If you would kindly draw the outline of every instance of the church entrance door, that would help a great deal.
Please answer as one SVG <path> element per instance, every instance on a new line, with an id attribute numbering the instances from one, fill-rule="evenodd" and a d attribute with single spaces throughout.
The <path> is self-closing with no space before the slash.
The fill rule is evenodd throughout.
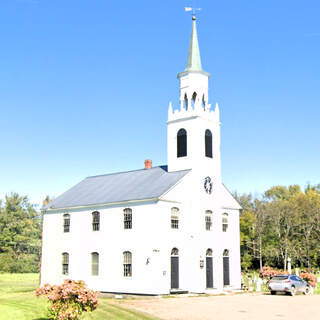
<path id="1" fill-rule="evenodd" d="M 206 288 L 213 288 L 213 265 L 212 250 L 210 249 L 208 249 L 206 253 Z"/>
<path id="2" fill-rule="evenodd" d="M 171 252 L 171 289 L 178 289 L 179 287 L 179 251 L 177 248 L 173 248 Z"/>
<path id="3" fill-rule="evenodd" d="M 225 249 L 223 255 L 223 280 L 224 286 L 229 286 L 230 284 L 230 276 L 229 259 L 229 250 Z"/>

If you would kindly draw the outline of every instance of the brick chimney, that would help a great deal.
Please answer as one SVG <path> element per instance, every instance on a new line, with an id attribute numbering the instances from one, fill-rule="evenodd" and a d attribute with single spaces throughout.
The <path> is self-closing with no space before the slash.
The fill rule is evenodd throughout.
<path id="1" fill-rule="evenodd" d="M 145 169 L 151 169 L 152 167 L 152 160 L 148 159 L 146 159 L 144 163 L 145 165 Z"/>

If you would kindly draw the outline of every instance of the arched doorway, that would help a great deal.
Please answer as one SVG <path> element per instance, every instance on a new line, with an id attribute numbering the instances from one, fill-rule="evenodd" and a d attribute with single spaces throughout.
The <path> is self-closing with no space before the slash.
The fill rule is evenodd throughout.
<path id="1" fill-rule="evenodd" d="M 179 251 L 177 248 L 173 248 L 171 251 L 171 289 L 179 289 Z"/>
<path id="2" fill-rule="evenodd" d="M 206 288 L 213 288 L 213 266 L 212 249 L 207 249 L 206 254 Z"/>
<path id="3" fill-rule="evenodd" d="M 229 258 L 229 250 L 225 249 L 223 253 L 223 282 L 224 286 L 226 286 L 230 285 L 230 275 Z"/>

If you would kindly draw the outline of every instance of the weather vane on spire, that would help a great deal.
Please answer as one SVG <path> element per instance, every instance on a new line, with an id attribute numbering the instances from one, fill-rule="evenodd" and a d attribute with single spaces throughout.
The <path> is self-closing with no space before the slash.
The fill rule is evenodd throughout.
<path id="1" fill-rule="evenodd" d="M 197 11 L 201 11 L 201 8 L 189 7 L 185 7 L 185 11 L 188 12 L 192 12 L 192 19 L 195 20 L 196 20 L 196 13 Z"/>

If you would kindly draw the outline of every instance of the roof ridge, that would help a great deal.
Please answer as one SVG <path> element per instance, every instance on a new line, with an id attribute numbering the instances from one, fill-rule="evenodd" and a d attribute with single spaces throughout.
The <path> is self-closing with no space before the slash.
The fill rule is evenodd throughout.
<path id="1" fill-rule="evenodd" d="M 149 169 L 147 169 L 143 168 L 139 169 L 124 171 L 116 172 L 104 174 L 91 176 L 86 177 L 85 179 L 88 179 L 98 177 L 107 176 L 123 173 L 127 173 L 141 171 L 150 170 L 158 168 L 160 168 L 165 169 L 163 168 L 168 166 L 166 165 L 161 165 L 159 166 L 155 166 Z"/>

